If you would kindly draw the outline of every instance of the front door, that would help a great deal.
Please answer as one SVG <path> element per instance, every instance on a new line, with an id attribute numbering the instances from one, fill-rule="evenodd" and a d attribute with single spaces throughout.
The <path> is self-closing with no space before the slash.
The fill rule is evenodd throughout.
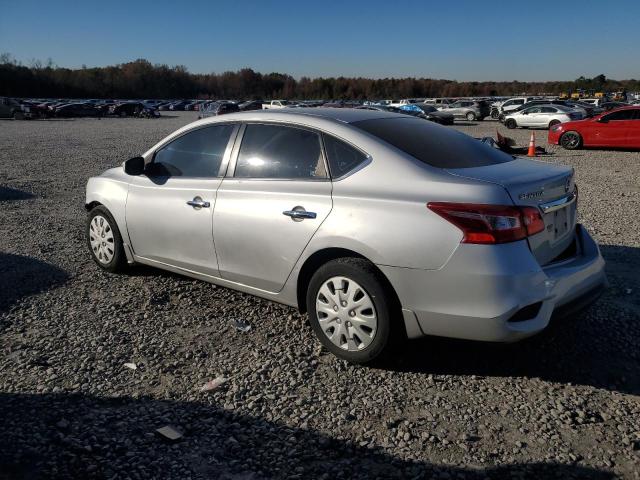
<path id="1" fill-rule="evenodd" d="M 332 185 L 328 175 L 319 134 L 311 130 L 273 124 L 248 124 L 244 129 L 240 146 L 235 149 L 237 158 L 230 170 L 231 175 L 224 179 L 218 190 L 213 222 L 214 235 L 221 277 L 236 282 L 272 292 L 281 290 L 305 247 L 331 210 L 332 204 L 331 193 Z"/>
<path id="2" fill-rule="evenodd" d="M 158 150 L 145 170 L 145 174 L 134 178 L 129 187 L 126 209 L 127 228 L 133 252 L 137 256 L 205 274 L 218 276 L 218 268 L 213 239 L 213 215 L 216 199 L 216 192 L 222 180 L 223 161 L 230 151 L 232 134 L 237 126 L 228 124 L 203 127 L 187 132 Z"/>
<path id="3" fill-rule="evenodd" d="M 600 122 L 591 122 L 589 134 L 591 138 L 584 138 L 586 145 L 603 146 L 623 147 L 627 146 L 628 133 L 631 127 L 632 120 L 635 111 L 631 109 L 629 110 L 621 110 L 613 112 L 602 117 Z"/>

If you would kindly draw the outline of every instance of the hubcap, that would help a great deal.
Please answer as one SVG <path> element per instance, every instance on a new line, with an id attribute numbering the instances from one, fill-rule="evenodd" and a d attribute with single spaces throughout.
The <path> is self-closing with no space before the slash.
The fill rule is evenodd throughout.
<path id="1" fill-rule="evenodd" d="M 377 330 L 377 317 L 374 305 L 367 292 L 358 284 L 349 278 L 339 276 L 328 279 L 318 291 L 316 299 L 316 309 L 318 322 L 324 334 L 333 344 L 344 350 L 353 351 L 364 350 L 373 340 Z"/>
<path id="2" fill-rule="evenodd" d="M 94 255 L 101 264 L 108 264 L 112 259 L 115 252 L 115 245 L 113 231 L 107 219 L 97 214 L 90 222 L 89 231 L 89 238 L 92 251 Z"/>

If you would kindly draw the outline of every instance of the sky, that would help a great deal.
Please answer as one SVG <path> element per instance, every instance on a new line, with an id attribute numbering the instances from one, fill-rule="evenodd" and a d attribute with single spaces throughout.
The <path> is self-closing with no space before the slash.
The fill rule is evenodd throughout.
<path id="1" fill-rule="evenodd" d="M 206 1 L 92 0 L 0 0 L 0 53 L 8 53 L 26 65 L 35 59 L 45 62 L 50 57 L 56 65 L 73 68 L 111 65 L 144 58 L 153 63 L 185 66 L 193 73 L 220 72 L 248 67 L 263 73 L 277 72 L 300 76 L 359 76 L 376 78 L 412 76 L 470 81 L 527 81 L 572 80 L 582 75 L 592 77 L 602 73 L 613 79 L 640 78 L 640 0 L 618 0 L 610 4 L 595 0 L 530 1 L 452 0 L 439 1 L 381 0 L 354 1 L 344 0 L 305 1 L 245 0 Z"/>

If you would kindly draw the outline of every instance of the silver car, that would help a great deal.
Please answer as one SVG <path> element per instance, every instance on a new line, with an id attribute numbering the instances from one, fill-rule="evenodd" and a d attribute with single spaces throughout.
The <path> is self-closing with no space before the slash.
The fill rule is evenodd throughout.
<path id="1" fill-rule="evenodd" d="M 300 108 L 237 113 L 200 120 L 171 134 L 143 154 L 88 180 L 86 195 L 88 246 L 95 262 L 106 271 L 117 271 L 135 263 L 154 266 L 286 304 L 307 312 L 314 331 L 327 349 L 347 361 L 365 363 L 379 356 L 399 339 L 433 335 L 510 343 L 544 330 L 553 315 L 563 315 L 593 301 L 606 284 L 603 260 L 595 241 L 576 220 L 577 190 L 570 167 L 511 157 L 459 132 L 407 115 L 358 109 Z"/>
<path id="2" fill-rule="evenodd" d="M 469 121 L 481 120 L 490 114 L 488 106 L 484 109 L 479 102 L 472 100 L 459 100 L 448 105 L 443 105 L 437 108 L 439 110 L 451 114 L 456 118 L 463 118 Z"/>
<path id="3" fill-rule="evenodd" d="M 582 113 L 578 111 L 562 105 L 546 104 L 537 105 L 518 111 L 507 114 L 504 121 L 505 126 L 510 129 L 521 127 L 549 129 L 555 125 L 571 121 L 583 119 L 584 117 Z"/>

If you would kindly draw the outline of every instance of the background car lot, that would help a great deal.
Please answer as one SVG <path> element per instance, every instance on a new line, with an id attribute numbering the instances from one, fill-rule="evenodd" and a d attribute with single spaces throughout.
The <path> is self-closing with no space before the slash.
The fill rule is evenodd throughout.
<path id="1" fill-rule="evenodd" d="M 396 361 L 376 369 L 349 366 L 320 349 L 305 318 L 290 309 L 233 291 L 151 269 L 135 268 L 126 276 L 109 275 L 95 268 L 84 248 L 84 187 L 87 178 L 140 153 L 145 147 L 198 117 L 193 112 L 177 112 L 153 122 L 130 118 L 83 119 L 30 122 L 1 121 L 0 128 L 0 269 L 0 328 L 2 347 L 0 358 L 0 408 L 4 416 L 0 438 L 0 461 L 15 478 L 34 471 L 49 477 L 57 475 L 203 477 L 256 473 L 255 478 L 286 475 L 313 478 L 415 477 L 426 470 L 428 476 L 480 478 L 522 474 L 540 478 L 606 478 L 610 472 L 630 478 L 640 469 L 640 236 L 640 152 L 590 150 L 571 152 L 549 146 L 552 155 L 543 160 L 575 166 L 580 193 L 580 219 L 601 244 L 612 288 L 591 310 L 573 320 L 554 325 L 541 335 L 518 345 L 496 346 L 432 339 L 410 343 Z M 495 121 L 453 126 L 475 137 L 494 136 L 496 128 L 526 146 L 530 131 L 509 131 Z M 170 423 L 186 434 L 180 443 L 167 445 L 154 435 L 154 430 Z M 222 388 L 206 394 L 197 390 L 204 382 L 222 374 L 230 379 Z M 243 334 L 232 326 L 235 318 L 248 319 L 253 329 Z M 124 362 L 136 362 L 138 370 L 125 369 Z"/>

